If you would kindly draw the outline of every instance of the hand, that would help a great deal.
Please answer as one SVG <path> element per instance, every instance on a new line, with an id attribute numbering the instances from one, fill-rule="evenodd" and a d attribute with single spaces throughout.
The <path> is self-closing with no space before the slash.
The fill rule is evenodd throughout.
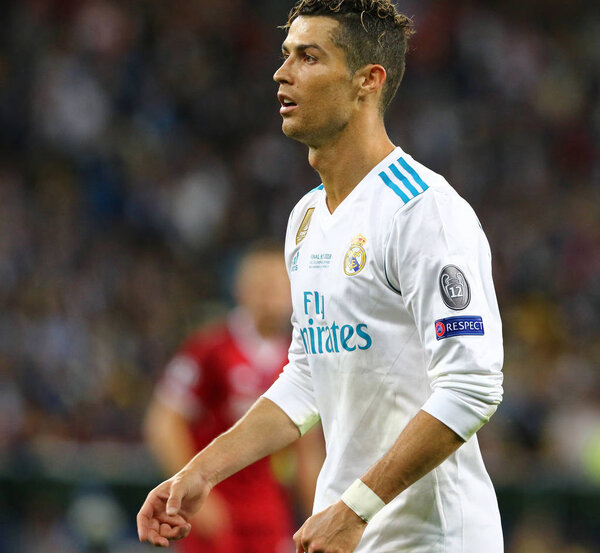
<path id="1" fill-rule="evenodd" d="M 177 540 L 186 537 L 191 529 L 190 521 L 210 492 L 210 484 L 200 475 L 184 469 L 158 486 L 149 493 L 137 516 L 137 525 L 139 538 L 142 542 L 147 541 L 156 546 L 168 547 L 171 540 Z"/>
<path id="2" fill-rule="evenodd" d="M 308 519 L 298 531 L 294 534 L 293 538 L 296 545 L 296 553 L 352 553 L 358 545 L 366 527 L 366 523 L 340 500 L 326 509 Z"/>

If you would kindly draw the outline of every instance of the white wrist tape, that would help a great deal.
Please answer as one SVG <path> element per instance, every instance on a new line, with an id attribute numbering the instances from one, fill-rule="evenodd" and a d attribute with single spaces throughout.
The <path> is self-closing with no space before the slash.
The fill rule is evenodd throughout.
<path id="1" fill-rule="evenodd" d="M 356 479 L 350 487 L 341 495 L 341 500 L 361 518 L 368 523 L 385 505 L 384 501 L 372 490 L 365 484 L 360 479 Z"/>

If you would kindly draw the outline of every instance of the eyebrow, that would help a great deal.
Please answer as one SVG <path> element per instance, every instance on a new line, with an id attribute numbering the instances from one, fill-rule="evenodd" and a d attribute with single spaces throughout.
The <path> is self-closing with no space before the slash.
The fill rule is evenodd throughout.
<path id="1" fill-rule="evenodd" d="M 322 52 L 324 52 L 323 48 L 318 45 L 319 44 L 313 43 L 309 43 L 311 44 L 299 44 L 292 48 L 293 49 L 297 51 L 304 51 L 310 48 L 316 49 Z M 281 48 L 283 52 L 288 52 L 291 50 L 285 45 L 287 44 L 283 43 Z"/>

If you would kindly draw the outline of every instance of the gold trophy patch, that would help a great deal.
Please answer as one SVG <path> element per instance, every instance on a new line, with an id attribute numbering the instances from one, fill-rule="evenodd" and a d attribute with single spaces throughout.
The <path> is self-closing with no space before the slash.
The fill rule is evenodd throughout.
<path id="1" fill-rule="evenodd" d="M 298 244 L 306 237 L 315 208 L 311 206 L 306 212 L 303 218 L 296 235 L 296 245 Z"/>

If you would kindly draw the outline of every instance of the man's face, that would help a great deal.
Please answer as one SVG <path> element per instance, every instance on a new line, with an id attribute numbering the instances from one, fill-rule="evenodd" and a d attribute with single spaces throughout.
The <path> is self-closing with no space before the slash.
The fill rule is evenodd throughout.
<path id="1" fill-rule="evenodd" d="M 334 140 L 347 125 L 357 107 L 356 89 L 346 63 L 343 50 L 332 42 L 332 32 L 340 25 L 334 19 L 324 16 L 300 16 L 293 21 L 282 47 L 284 61 L 274 75 L 274 79 L 279 85 L 278 98 L 281 104 L 280 112 L 283 118 L 282 130 L 286 135 L 310 146 L 317 147 Z"/>
<path id="2" fill-rule="evenodd" d="M 289 331 L 289 322 L 291 314 L 291 307 L 290 286 L 283 254 L 264 252 L 251 254 L 242 262 L 237 276 L 236 291 L 238 303 L 250 313 L 259 331 L 264 337 L 273 336 Z"/>

